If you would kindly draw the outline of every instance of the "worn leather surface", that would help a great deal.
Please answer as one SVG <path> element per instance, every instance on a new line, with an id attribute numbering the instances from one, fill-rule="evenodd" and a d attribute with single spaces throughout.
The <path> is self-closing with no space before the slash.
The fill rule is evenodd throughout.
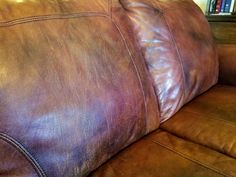
<path id="1" fill-rule="evenodd" d="M 207 177 L 230 176 L 236 176 L 236 161 L 232 158 L 200 145 L 184 140 L 164 131 L 157 131 L 149 135 L 127 148 L 98 169 L 88 177 L 158 177 Z"/>
<path id="2" fill-rule="evenodd" d="M 236 158 L 236 93 L 236 87 L 222 85 L 218 85 L 211 89 L 207 92 L 195 99 L 190 103 L 185 106 L 174 116 L 160 127 L 178 136 L 186 139 L 203 145 L 225 154 L 232 157 Z"/>
<path id="3" fill-rule="evenodd" d="M 236 45 L 230 44 L 232 45 L 223 44 L 219 44 L 218 46 L 219 60 L 220 66 L 219 83 L 223 84 L 236 86 Z"/>
<path id="4" fill-rule="evenodd" d="M 123 148 L 159 126 L 159 121 L 153 87 L 149 81 L 142 56 L 138 52 L 134 40 L 125 26 L 127 21 L 116 3 L 113 11 L 111 1 L 51 1 L 24 1 L 17 3 L 15 1 L 0 1 L 2 21 L 0 25 L 0 131 L 19 142 L 19 150 L 25 149 L 43 171 L 39 176 L 58 177 L 75 177 L 84 176 L 104 162 Z M 36 175 L 22 157 L 22 167 L 26 177 L 31 177 Z M 8 149 L 1 149 L 1 159 L 7 159 Z M 4 177 L 12 173 L 5 170 L 0 176 Z M 18 159 L 12 158 L 12 164 L 20 163 Z M 0 166 L 0 171 L 4 170 L 5 166 Z M 65 8 L 67 13 L 58 7 Z M 106 12 L 103 7 L 108 7 Z M 27 166 L 30 170 L 24 170 Z"/>
<path id="5" fill-rule="evenodd" d="M 159 114 L 151 79 L 145 65 L 141 51 L 141 46 L 134 37 L 136 33 L 126 15 L 125 11 L 118 1 L 93 0 L 89 1 L 77 0 L 44 1 L 38 0 L 1 0 L 0 5 L 0 149 L 0 177 L 7 177 L 17 176 L 26 177 L 76 177 L 85 176 L 126 147 L 148 133 L 158 128 L 159 124 Z M 131 146 L 100 168 L 93 175 L 104 176 L 134 176 L 147 177 L 159 175 L 164 176 L 207 176 L 235 176 L 235 159 L 200 145 L 182 139 L 163 131 L 158 131 Z M 196 42 L 189 44 L 182 25 L 179 32 L 174 30 L 175 22 L 170 20 L 175 14 L 169 9 L 170 3 L 160 0 L 160 9 L 165 8 L 168 15 L 164 18 L 163 14 L 156 10 L 152 17 L 156 20 L 160 20 L 159 26 L 163 24 L 163 28 L 158 28 L 166 35 L 161 43 L 166 47 L 160 49 L 165 56 L 174 46 L 189 47 L 196 48 L 196 52 L 186 53 L 182 51 L 182 61 L 188 60 L 190 54 L 199 57 L 198 61 L 205 62 L 207 69 L 202 73 L 211 72 L 211 65 L 197 54 L 211 49 L 196 40 L 199 36 L 194 34 Z M 202 75 L 194 70 L 184 70 L 186 75 L 190 74 L 190 78 L 181 73 L 178 77 L 179 60 L 169 65 L 178 67 L 171 75 L 176 79 L 165 79 L 161 80 L 175 82 L 179 77 L 181 93 L 173 94 L 176 90 L 169 90 L 167 95 L 170 103 L 179 108 L 186 101 L 190 100 L 195 93 L 199 93 L 208 88 L 208 75 L 205 82 L 198 83 Z M 173 1 L 173 8 L 179 4 L 181 11 L 185 12 L 187 8 L 182 7 L 182 2 Z M 182 68 L 199 68 L 192 61 Z M 168 42 L 173 34 L 180 43 Z M 169 21 L 172 26 L 172 33 L 164 25 Z M 235 152 L 230 148 L 225 151 L 220 151 L 231 155 Z M 197 16 L 198 11 L 194 7 L 191 12 Z M 176 52 L 170 52 L 170 56 L 177 57 Z M 175 104 L 175 99 L 180 97 L 181 101 Z M 210 77 L 215 81 L 217 74 Z M 175 11 L 178 18 L 180 9 Z M 196 24 L 190 29 L 198 29 Z M 183 80 L 190 85 L 183 85 Z M 201 51 L 197 46 L 203 46 Z M 205 31 L 204 25 L 200 28 Z M 165 106 L 167 111 L 172 110 Z M 201 86 L 200 92 L 197 86 Z"/>
<path id="6" fill-rule="evenodd" d="M 218 62 L 216 50 L 210 28 L 207 21 L 199 8 L 190 0 L 175 0 L 171 1 L 165 0 L 120 0 L 133 24 L 134 33 L 136 34 L 144 56 L 146 60 L 149 70 L 153 78 L 157 97 L 159 101 L 161 113 L 161 121 L 163 122 L 169 118 L 185 104 L 196 96 L 204 92 L 217 82 L 218 74 Z"/>

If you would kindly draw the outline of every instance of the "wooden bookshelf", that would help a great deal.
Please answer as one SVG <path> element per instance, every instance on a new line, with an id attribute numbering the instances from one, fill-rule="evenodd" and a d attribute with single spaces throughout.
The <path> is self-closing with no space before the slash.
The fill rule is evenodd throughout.
<path id="1" fill-rule="evenodd" d="M 236 15 L 208 15 L 206 16 L 209 22 L 236 22 Z"/>
<path id="2" fill-rule="evenodd" d="M 213 31 L 214 36 L 217 43 L 224 44 L 236 44 L 236 15 L 207 15 L 206 17 L 208 20 Z"/>

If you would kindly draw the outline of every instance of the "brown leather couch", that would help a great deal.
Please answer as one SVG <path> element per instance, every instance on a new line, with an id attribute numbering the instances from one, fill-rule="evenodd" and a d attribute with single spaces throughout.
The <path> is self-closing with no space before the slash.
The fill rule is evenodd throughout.
<path id="1" fill-rule="evenodd" d="M 209 25 L 198 7 L 190 0 L 43 0 L 0 0 L 0 177 L 81 177 L 85 176 L 96 177 L 203 177 L 236 176 L 236 45 L 215 45 Z"/>

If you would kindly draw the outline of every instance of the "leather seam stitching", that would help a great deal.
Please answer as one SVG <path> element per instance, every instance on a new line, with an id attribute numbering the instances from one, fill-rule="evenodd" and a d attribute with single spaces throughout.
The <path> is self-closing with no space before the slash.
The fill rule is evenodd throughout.
<path id="1" fill-rule="evenodd" d="M 108 10 L 110 18 L 112 19 L 112 7 L 113 1 L 112 0 L 108 0 L 109 6 L 109 12 Z"/>
<path id="2" fill-rule="evenodd" d="M 185 83 L 185 79 L 184 70 L 183 63 L 180 52 L 175 39 L 173 35 L 172 30 L 170 28 L 169 24 L 166 19 L 163 11 L 161 14 L 161 15 L 166 24 L 167 27 L 170 35 L 171 37 L 171 39 L 175 47 L 176 53 L 177 51 L 178 59 L 179 63 L 180 63 L 182 74 L 182 88 L 184 92 L 183 91 L 184 101 L 186 100 L 185 85 L 186 85 Z"/>
<path id="3" fill-rule="evenodd" d="M 93 12 L 81 12 L 79 13 L 61 14 L 44 15 L 38 16 L 33 16 L 21 18 L 8 21 L 2 22 L 0 22 L 0 28 L 3 27 L 7 27 L 16 25 L 30 22 L 41 21 L 50 20 L 59 19 L 57 20 L 64 19 L 70 19 L 82 17 L 93 17 L 98 16 L 107 17 L 109 16 L 105 13 Z"/>
<path id="4" fill-rule="evenodd" d="M 188 136 L 187 136 L 184 134 L 183 133 L 179 134 L 177 133 L 176 135 L 176 131 L 172 131 L 165 127 L 162 126 L 159 128 L 167 132 L 172 135 L 182 139 L 184 139 L 190 142 L 203 146 L 207 148 L 209 148 L 213 150 L 228 156 L 234 158 L 235 158 L 231 153 L 231 148 L 229 149 L 223 150 L 218 148 L 218 146 L 211 143 L 210 144 L 210 145 L 205 143 L 201 141 L 200 142 Z M 234 142 L 233 144 L 235 144 Z"/>
<path id="5" fill-rule="evenodd" d="M 236 127 L 236 123 L 231 122 L 220 118 L 214 118 L 210 115 L 206 115 L 208 116 L 200 114 L 196 112 L 191 111 L 183 110 L 183 112 L 191 113 L 197 115 L 198 115 L 202 117 L 204 116 L 210 119 L 219 121 L 227 123 L 227 124 L 232 126 L 235 127 Z M 203 117 L 202 119 L 204 119 Z"/>
<path id="6" fill-rule="evenodd" d="M 157 141 L 151 140 L 152 142 L 157 144 L 177 154 L 183 158 L 191 161 L 196 164 L 203 166 L 203 167 L 211 170 L 219 174 L 223 175 L 227 177 L 233 177 L 232 175 L 226 174 L 223 172 L 222 172 L 215 168 L 203 163 L 198 160 L 194 159 L 183 153 L 177 151 L 172 148 Z"/>
<path id="7" fill-rule="evenodd" d="M 130 57 L 132 63 L 136 72 L 137 77 L 140 85 L 140 89 L 141 89 L 144 102 L 145 108 L 145 117 L 146 117 L 144 121 L 145 125 L 146 128 L 147 126 L 147 104 L 144 90 L 140 75 L 140 73 L 135 63 L 132 55 L 127 43 L 125 38 L 121 31 L 121 30 L 114 20 L 111 19 L 111 20 L 119 32 L 122 39 L 124 43 Z"/>
<path id="8" fill-rule="evenodd" d="M 160 109 L 160 105 L 158 99 L 159 101 L 159 96 L 157 95 L 156 90 L 154 84 L 151 84 L 153 89 L 153 91 L 156 97 L 155 98 L 156 106 L 158 111 L 157 112 L 157 116 L 160 117 L 161 116 Z M 125 11 L 129 11 L 124 5 L 124 4 L 120 2 L 121 6 L 123 7 Z M 143 52 L 141 52 L 142 59 L 144 60 L 144 64 L 145 62 L 145 58 Z M 147 76 L 149 80 L 150 80 L 149 76 L 150 77 L 152 76 L 149 75 Z M 136 39 L 135 38 L 136 43 L 138 43 Z M 146 126 L 147 124 L 147 119 L 146 121 Z M 137 47 L 141 50 L 139 47 L 141 46 Z M 150 74 L 149 71 L 148 74 Z"/>
<path id="9" fill-rule="evenodd" d="M 34 170 L 35 170 L 39 177 L 46 177 L 46 174 L 37 161 L 24 147 L 23 145 L 22 145 L 16 140 L 10 136 L 4 133 L 0 133 L 0 139 L 1 139 L 12 146 L 17 149 L 17 151 L 21 153 L 32 166 Z"/>

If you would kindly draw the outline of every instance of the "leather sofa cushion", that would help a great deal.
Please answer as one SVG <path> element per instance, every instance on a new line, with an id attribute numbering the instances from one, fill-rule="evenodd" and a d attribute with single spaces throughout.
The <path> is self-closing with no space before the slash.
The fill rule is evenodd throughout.
<path id="1" fill-rule="evenodd" d="M 236 158 L 236 87 L 220 85 L 217 85 L 182 108 L 173 118 L 162 124 L 162 128 L 181 137 L 214 149 L 220 152 Z"/>
<path id="2" fill-rule="evenodd" d="M 197 177 L 203 177 L 236 176 L 236 163 L 235 159 L 227 156 L 198 144 L 193 143 L 177 137 L 176 136 L 164 131 L 157 131 L 145 137 L 136 143 L 130 146 L 92 173 L 89 177 L 158 177 L 182 177 L 186 176 Z"/>
<path id="3" fill-rule="evenodd" d="M 208 89 L 217 82 L 218 74 L 218 61 L 216 49 L 210 28 L 206 19 L 199 8 L 190 0 L 174 0 L 170 1 L 164 0 L 121 0 L 133 25 L 134 33 L 136 34 L 149 70 L 153 78 L 157 97 L 159 101 L 161 116 L 161 123 L 168 119 L 182 107 L 186 103 L 195 97 Z"/>
<path id="4" fill-rule="evenodd" d="M 0 2 L 1 6 L 5 10 L 0 12 L 1 16 L 12 19 L 12 13 L 19 18 L 0 25 L 0 132 L 17 141 L 21 145 L 19 149 L 31 155 L 33 160 L 37 162 L 46 176 L 53 177 L 71 176 L 70 177 L 84 176 L 125 147 L 159 126 L 159 121 L 156 105 L 155 94 L 142 58 L 134 44 L 132 36 L 126 28 L 128 19 L 121 7 L 116 4 L 115 10 L 119 15 L 111 14 L 111 11 L 101 12 L 99 4 L 103 3 L 107 10 L 113 8 L 109 1 L 53 1 L 49 0 L 39 1 L 24 1 L 15 4 L 5 0 Z M 44 13 L 38 13 L 43 5 L 48 5 L 45 11 L 49 8 L 67 7 L 69 13 L 65 14 L 62 9 L 58 9 L 59 19 L 54 16 L 43 17 Z M 0 159 L 5 159 L 8 154 L 6 148 L 0 152 Z M 12 158 L 11 164 L 20 163 L 17 158 Z M 29 170 L 24 172 L 29 174 L 24 176 L 30 177 L 32 172 Z M 20 17 L 34 15 L 26 20 Z M 0 173 L 6 168 L 0 165 Z M 11 174 L 11 170 L 5 172 L 6 176 Z M 30 166 L 21 158 L 26 167 Z M 36 10 L 27 12 L 27 8 Z M 0 134 L 0 140 L 4 139 Z M 17 11 L 10 11 L 17 8 Z M 76 14 L 72 13 L 77 9 Z M 41 172 L 40 176 L 44 176 Z"/>

